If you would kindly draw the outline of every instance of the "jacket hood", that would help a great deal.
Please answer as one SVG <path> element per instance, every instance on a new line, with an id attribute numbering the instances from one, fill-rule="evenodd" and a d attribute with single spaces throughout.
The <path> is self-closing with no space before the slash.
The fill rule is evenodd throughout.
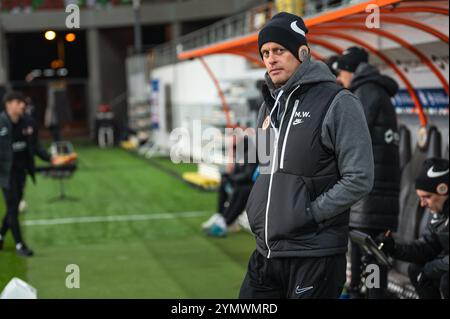
<path id="1" fill-rule="evenodd" d="M 388 76 L 383 75 L 379 72 L 377 68 L 367 63 L 361 63 L 356 70 L 352 82 L 350 89 L 353 92 L 361 86 L 367 83 L 374 83 L 380 86 L 388 93 L 390 97 L 394 96 L 398 91 L 399 87 L 395 80 Z"/>
<path id="2" fill-rule="evenodd" d="M 331 82 L 336 83 L 336 78 L 324 62 L 312 60 L 308 58 L 300 65 L 288 81 L 280 88 L 276 88 L 271 79 L 268 73 L 266 71 L 265 78 L 267 87 L 265 92 L 263 88 L 263 94 L 265 95 L 270 92 L 271 98 L 275 98 L 280 91 L 283 90 L 284 94 L 289 92 L 299 85 L 302 85 L 323 82 Z"/>

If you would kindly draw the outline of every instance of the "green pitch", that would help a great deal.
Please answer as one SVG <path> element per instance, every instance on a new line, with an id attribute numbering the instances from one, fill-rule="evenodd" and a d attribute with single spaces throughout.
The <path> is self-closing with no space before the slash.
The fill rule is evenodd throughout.
<path id="1" fill-rule="evenodd" d="M 12 277 L 19 277 L 38 289 L 38 298 L 233 298 L 237 297 L 249 257 L 254 247 L 254 239 L 247 233 L 230 234 L 226 239 L 208 238 L 201 233 L 200 224 L 214 212 L 216 205 L 216 194 L 193 189 L 169 174 L 152 166 L 146 161 L 119 149 L 100 150 L 90 146 L 80 146 L 76 148 L 80 156 L 79 167 L 73 178 L 66 183 L 67 195 L 78 199 L 51 202 L 59 193 L 59 185 L 57 181 L 40 176 L 35 187 L 29 179 L 26 192 L 28 210 L 21 218 L 23 232 L 28 244 L 37 253 L 34 257 L 27 259 L 16 256 L 10 232 L 8 233 L 4 252 L 0 250 L 0 292 Z M 80 289 L 70 289 L 66 288 L 66 266 L 74 263 L 80 267 Z M 169 160 L 157 159 L 159 164 L 178 172 L 195 170 L 195 166 L 186 164 L 174 165 Z M 1 216 L 4 211 L 3 202 L 0 202 Z"/>

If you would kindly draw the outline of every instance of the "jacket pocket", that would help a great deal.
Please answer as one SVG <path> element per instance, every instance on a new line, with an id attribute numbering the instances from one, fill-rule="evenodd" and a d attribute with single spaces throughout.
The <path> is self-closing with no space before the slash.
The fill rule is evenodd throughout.
<path id="1" fill-rule="evenodd" d="M 310 211 L 310 206 L 311 202 L 310 193 L 302 177 L 295 175 L 278 172 L 273 175 L 271 201 L 269 206 L 268 223 L 268 235 L 270 240 L 294 239 L 304 235 L 316 232 L 318 226 L 313 217 Z"/>
<path id="2" fill-rule="evenodd" d="M 253 186 L 247 201 L 246 210 L 248 216 L 250 227 L 253 233 L 259 237 L 264 239 L 265 221 L 265 217 L 267 201 L 269 185 L 270 181 L 270 174 L 262 174 L 258 176 L 258 178 Z"/>

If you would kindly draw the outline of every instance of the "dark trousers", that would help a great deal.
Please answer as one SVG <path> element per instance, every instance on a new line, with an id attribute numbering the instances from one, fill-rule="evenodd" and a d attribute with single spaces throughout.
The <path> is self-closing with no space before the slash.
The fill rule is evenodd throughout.
<path id="1" fill-rule="evenodd" d="M 22 200 L 23 192 L 24 187 L 26 178 L 26 173 L 22 170 L 17 171 L 13 169 L 11 172 L 9 188 L 4 188 L 2 189 L 7 211 L 2 223 L 2 226 L 0 230 L 0 234 L 3 238 L 9 229 L 11 231 L 14 239 L 16 243 L 23 243 L 19 222 L 18 216 L 19 208 L 20 201 Z"/>
<path id="2" fill-rule="evenodd" d="M 227 190 L 227 182 L 224 177 L 226 175 L 223 175 L 222 178 L 218 191 L 218 205 L 217 209 L 218 213 L 223 214 L 226 208 L 226 206 L 230 196 L 230 194 Z"/>
<path id="3" fill-rule="evenodd" d="M 440 278 L 431 279 L 427 278 L 421 280 L 420 285 L 417 281 L 417 277 L 423 269 L 423 265 L 414 264 L 410 264 L 408 268 L 408 273 L 410 280 L 416 291 L 420 299 L 439 299 L 443 298 L 448 299 L 448 272 L 444 273 Z"/>
<path id="4" fill-rule="evenodd" d="M 253 185 L 251 184 L 237 184 L 233 185 L 231 193 L 228 193 L 226 189 L 226 182 L 222 182 L 219 188 L 218 195 L 218 211 L 225 219 L 228 226 L 234 223 L 234 222 L 243 211 L 244 210 L 249 196 Z M 228 203 L 228 206 L 225 204 Z"/>
<path id="5" fill-rule="evenodd" d="M 350 291 L 360 291 L 362 284 L 363 286 L 362 276 L 365 270 L 363 262 L 363 258 L 369 258 L 362 250 L 358 245 L 352 242 L 351 245 L 351 274 Z M 366 260 L 372 264 L 378 265 L 380 272 L 380 288 L 367 288 L 367 298 L 372 299 L 382 299 L 387 297 L 388 271 L 387 267 L 378 264 L 374 258 Z M 376 238 L 381 232 L 380 230 L 358 229 L 363 232 L 370 235 L 372 238 Z"/>
<path id="6" fill-rule="evenodd" d="M 287 258 L 276 258 L 268 259 L 259 253 L 255 250 L 250 259 L 246 276 L 241 287 L 239 299 L 307 299 L 311 298 L 332 299 L 336 299 L 340 296 L 346 280 L 346 259 L 345 254 L 321 257 Z"/>

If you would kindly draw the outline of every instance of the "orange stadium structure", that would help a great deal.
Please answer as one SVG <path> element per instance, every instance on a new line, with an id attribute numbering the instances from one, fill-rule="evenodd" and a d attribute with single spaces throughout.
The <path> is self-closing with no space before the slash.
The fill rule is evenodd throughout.
<path id="1" fill-rule="evenodd" d="M 411 43 L 417 32 L 421 32 L 448 45 L 449 40 L 448 31 L 442 29 L 441 19 L 448 19 L 449 9 L 449 0 L 438 1 L 373 0 L 325 12 L 320 15 L 304 19 L 309 30 L 308 39 L 312 50 L 311 55 L 317 59 L 325 59 L 316 49 L 323 48 L 335 54 L 339 54 L 346 48 L 342 46 L 342 40 L 363 47 L 379 59 L 394 72 L 400 81 L 404 84 L 414 103 L 416 113 L 418 114 L 421 126 L 427 126 L 427 117 L 423 110 L 422 104 L 407 74 L 400 69 L 392 59 L 377 49 L 376 42 L 378 38 L 387 39 L 396 43 L 416 56 L 437 78 L 448 96 L 449 92 L 448 76 L 446 79 L 443 71 L 438 69 L 431 59 L 422 53 Z M 262 66 L 262 62 L 259 56 L 257 43 L 258 31 L 251 34 L 179 53 L 177 58 L 184 60 L 198 58 L 207 69 L 209 74 L 213 78 L 222 101 L 224 112 L 228 114 L 228 108 L 218 83 L 213 74 L 202 57 L 214 54 L 232 54 L 241 56 L 254 63 Z M 370 28 L 366 26 L 366 21 L 372 17 L 374 8 L 380 8 L 382 28 Z M 227 120 L 228 126 L 232 126 L 228 115 Z M 268 19 L 272 13 L 269 7 Z M 371 37 L 367 35 L 375 35 L 378 37 Z"/>

